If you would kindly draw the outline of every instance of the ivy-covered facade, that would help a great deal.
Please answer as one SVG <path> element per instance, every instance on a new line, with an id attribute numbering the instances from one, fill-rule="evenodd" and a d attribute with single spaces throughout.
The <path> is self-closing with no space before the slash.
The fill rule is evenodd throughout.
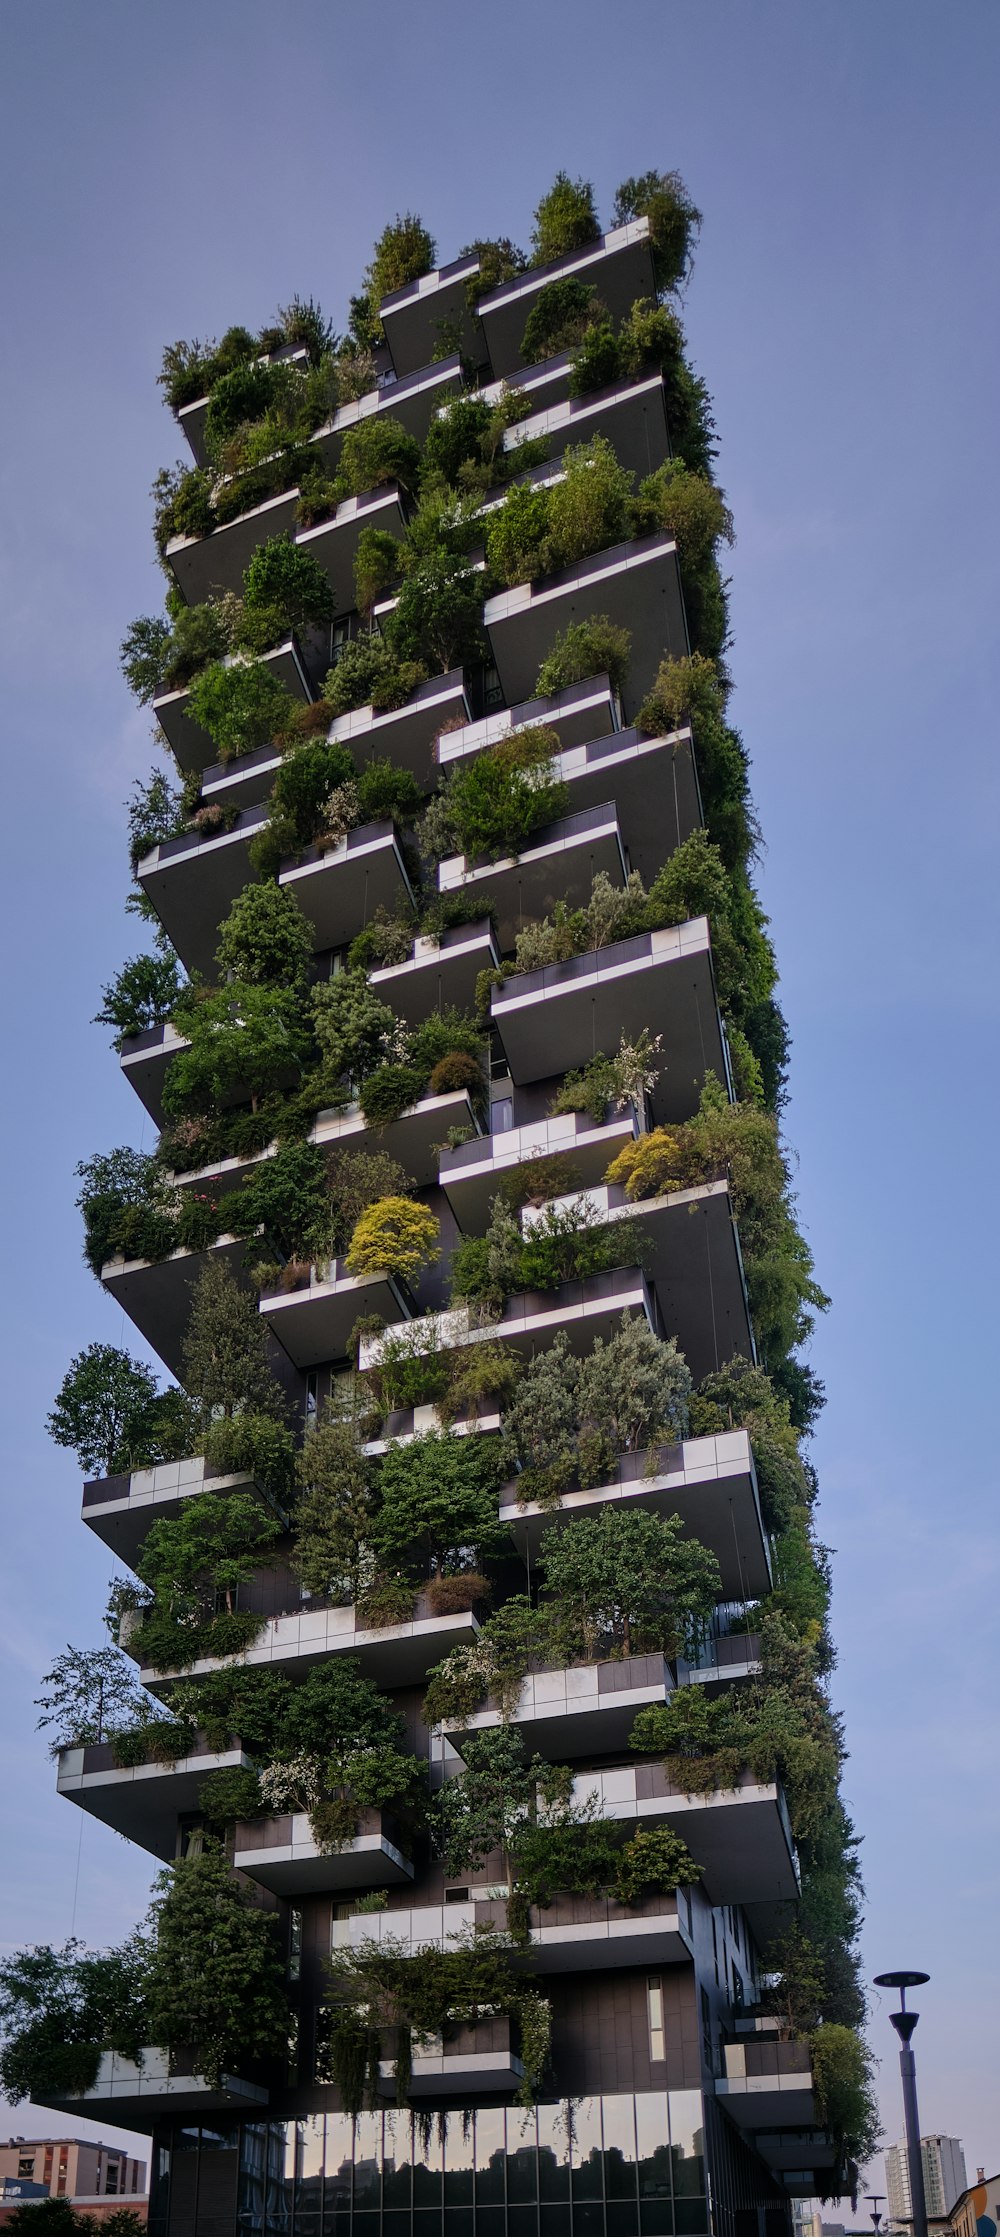
<path id="1" fill-rule="evenodd" d="M 80 1164 L 86 1258 L 171 1377 L 101 1344 L 72 1361 L 49 1423 L 85 1468 L 83 1518 L 115 1554 L 106 1648 L 60 1657 L 41 1700 L 64 1794 L 146 1849 L 160 1867 L 149 1917 L 117 1952 L 27 1951 L 0 1966 L 0 2079 L 7 2091 L 153 2134 L 153 2237 L 780 2237 L 794 2196 L 848 2192 L 875 2136 L 857 1964 L 857 1846 L 838 1791 L 843 1739 L 827 1698 L 829 1581 L 806 1442 L 823 1394 L 803 1354 L 822 1295 L 795 1214 L 781 1125 L 788 1045 L 753 867 L 759 841 L 743 744 L 729 722 L 724 547 L 732 539 L 706 389 L 689 365 L 676 304 L 700 220 L 676 173 L 623 181 L 604 231 L 588 184 L 560 175 L 537 209 L 530 254 L 505 239 L 474 243 L 446 265 L 417 217 L 386 226 L 340 336 L 313 303 L 294 302 L 265 330 L 167 350 L 162 380 L 194 462 L 161 475 L 154 496 L 167 603 L 127 631 L 123 671 L 159 723 L 165 757 L 129 803 L 132 900 L 145 943 L 102 996 L 124 1073 L 159 1132 L 155 1151 L 103 1150 Z"/>

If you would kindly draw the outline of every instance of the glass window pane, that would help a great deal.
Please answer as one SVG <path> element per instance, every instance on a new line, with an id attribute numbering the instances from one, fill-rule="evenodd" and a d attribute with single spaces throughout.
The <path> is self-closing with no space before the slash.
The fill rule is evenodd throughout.
<path id="1" fill-rule="evenodd" d="M 671 2194 L 668 2099 L 666 2093 L 638 2093 L 635 2100 L 638 2151 L 639 2197 L 669 2199 Z"/>
<path id="2" fill-rule="evenodd" d="M 643 2237 L 673 2237 L 673 2211 L 668 2199 L 651 2199 L 640 2201 L 640 2230 Z"/>
<path id="3" fill-rule="evenodd" d="M 573 2237 L 605 2237 L 604 2207 L 602 2202 L 596 2200 L 580 2203 L 574 2200 L 573 2211 Z"/>
<path id="4" fill-rule="evenodd" d="M 571 2237 L 570 2209 L 568 2205 L 541 2204 L 539 2212 L 540 2237 Z"/>
<path id="5" fill-rule="evenodd" d="M 356 2216 L 360 2210 L 377 2210 L 380 2204 L 382 2141 L 382 2113 L 360 2113 L 355 2124 L 353 2159 L 354 2163 L 354 2211 Z"/>
<path id="6" fill-rule="evenodd" d="M 539 2105 L 537 2115 L 539 2146 L 539 2189 L 541 2200 L 566 2200 L 569 2196 L 569 2149 L 567 2115 L 564 2105 Z"/>
<path id="7" fill-rule="evenodd" d="M 481 2108 L 476 2113 L 475 2126 L 476 2208 L 487 2205 L 503 2206 L 505 2198 L 505 2116 L 501 2108 Z"/>
<path id="8" fill-rule="evenodd" d="M 572 2200 L 602 2197 L 603 2192 L 601 2154 L 602 2143 L 601 2124 L 601 2101 L 599 2097 L 578 2099 L 573 2110 L 571 2149 L 572 2153 Z"/>
<path id="9" fill-rule="evenodd" d="M 677 2237 L 707 2237 L 708 2227 L 706 2198 L 684 2197 L 675 2199 L 674 2211 Z"/>
<path id="10" fill-rule="evenodd" d="M 636 2196 L 636 2179 L 635 2102 L 631 2095 L 616 2095 L 603 2098 L 603 2140 L 605 2197 L 632 2201 Z"/>
<path id="11" fill-rule="evenodd" d="M 690 2198 L 705 2192 L 703 2114 L 701 2093 L 696 2091 L 671 2091 L 669 2096 L 670 2130 L 673 2164 L 673 2184 L 675 2197 Z"/>
<path id="12" fill-rule="evenodd" d="M 606 2205 L 606 2229 L 607 2237 L 638 2237 L 638 2207 L 636 2203 L 609 2199 Z"/>
<path id="13" fill-rule="evenodd" d="M 538 2237 L 538 2209 L 536 2204 L 507 2206 L 507 2227 L 508 2237 Z"/>
<path id="14" fill-rule="evenodd" d="M 507 2196 L 509 2204 L 525 2204 L 535 2202 L 538 2194 L 538 2165 L 536 2121 L 534 2109 L 510 2108 L 507 2113 Z"/>
<path id="15" fill-rule="evenodd" d="M 444 2237 L 474 2237 L 474 2219 L 472 2205 L 465 2208 L 446 2208 L 444 2215 Z M 471 2186 L 472 2174 L 470 2169 L 469 2180 Z"/>
<path id="16" fill-rule="evenodd" d="M 411 2136 L 412 2116 L 409 2110 L 396 2107 L 385 2112 L 383 2138 L 383 2211 L 404 2209 L 409 2213 L 412 2201 Z"/>
<path id="17" fill-rule="evenodd" d="M 420 2121 L 415 2117 L 413 2125 L 413 2204 L 418 2213 L 422 2209 L 440 2212 L 442 2200 L 442 2171 L 443 2151 L 437 2116 L 436 2115 L 423 2136 Z"/>
<path id="18" fill-rule="evenodd" d="M 444 2191 L 446 2208 L 471 2207 L 473 2194 L 474 2137 L 471 2115 L 466 2123 L 460 2113 L 452 2112 L 447 2116 L 444 2146 Z"/>

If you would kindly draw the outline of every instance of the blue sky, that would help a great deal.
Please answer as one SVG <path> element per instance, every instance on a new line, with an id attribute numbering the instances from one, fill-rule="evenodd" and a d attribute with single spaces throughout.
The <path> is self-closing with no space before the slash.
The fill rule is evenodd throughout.
<path id="1" fill-rule="evenodd" d="M 837 1702 L 848 1725 L 847 1792 L 864 1838 L 868 1971 L 913 1963 L 932 1973 L 918 2039 L 923 2128 L 961 2135 L 970 2165 L 1000 2162 L 995 2083 L 1000 1543 L 994 1425 L 996 1206 L 990 1166 L 997 1092 L 996 387 L 1000 211 L 995 156 L 1000 17 L 992 0 L 622 0 L 510 0 L 500 13 L 444 0 L 345 9 L 333 0 L 145 0 L 5 0 L 0 116 L 3 439 L 0 443 L 0 702 L 5 774 L 0 839 L 5 1073 L 4 1558 L 0 1575 L 0 1945 L 61 1938 L 74 1926 L 96 1943 L 119 1935 L 143 1908 L 150 1873 L 133 1851 L 58 1802 L 31 1706 L 39 1675 L 65 1642 L 98 1644 L 108 1557 L 81 1525 L 75 1465 L 46 1441 L 42 1421 L 71 1354 L 89 1339 L 132 1340 L 80 1262 L 73 1166 L 94 1149 L 141 1139 L 141 1116 L 92 1017 L 102 984 L 138 945 L 124 902 L 123 796 L 152 759 L 148 723 L 118 679 L 115 648 L 130 618 L 159 604 L 146 490 L 179 447 L 155 383 L 163 343 L 261 321 L 295 292 L 317 295 L 340 324 L 376 231 L 399 209 L 418 209 L 447 257 L 481 232 L 528 238 L 532 208 L 559 165 L 592 177 L 606 215 L 620 177 L 654 164 L 681 168 L 706 221 L 686 314 L 692 353 L 717 398 L 722 476 L 737 520 L 732 589 L 737 714 L 750 746 L 767 850 L 762 872 L 794 1043 L 789 1135 L 799 1155 L 800 1209 L 833 1304 L 813 1346 L 830 1398 L 816 1441 L 824 1537 L 836 1551 Z M 894 2037 L 874 2003 L 887 2141 L 899 2133 Z M 43 2132 L 50 2118 L 19 2107 L 11 2129 Z"/>

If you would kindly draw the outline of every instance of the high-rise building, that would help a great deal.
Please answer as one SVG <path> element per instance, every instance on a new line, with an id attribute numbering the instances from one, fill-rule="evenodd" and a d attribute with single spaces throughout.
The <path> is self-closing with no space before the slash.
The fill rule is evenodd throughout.
<path id="1" fill-rule="evenodd" d="M 602 233 L 588 190 L 562 176 L 537 213 L 533 261 L 499 239 L 442 264 L 416 218 L 386 228 L 340 344 L 313 304 L 296 302 L 266 331 L 168 350 L 163 380 L 195 465 L 162 479 L 156 520 L 169 612 L 128 632 L 124 668 L 174 753 L 183 793 L 158 777 L 132 803 L 137 892 L 159 943 L 105 993 L 125 1077 L 161 1138 L 155 1156 L 120 1151 L 83 1168 L 88 1255 L 101 1281 L 189 1397 L 90 1359 L 101 1423 L 80 1434 L 81 1363 L 62 1392 L 55 1431 L 89 1462 L 82 1514 L 128 1572 L 112 1596 L 121 1654 L 89 1665 L 60 1731 L 59 1790 L 169 1868 L 128 2008 L 94 2044 L 93 2080 L 34 2094 L 153 2134 L 153 2237 L 704 2237 L 781 2237 L 792 2196 L 835 2195 L 867 2140 L 843 2110 L 866 2073 L 853 1962 L 853 1861 L 825 1692 L 825 1576 L 810 1535 L 814 1480 L 799 1451 L 820 1395 L 800 1352 L 820 1297 L 792 1210 L 778 1125 L 786 1049 L 772 954 L 751 878 L 757 836 L 743 746 L 726 718 L 725 510 L 705 389 L 686 363 L 674 299 L 697 220 L 677 179 L 628 180 Z"/>
<path id="2" fill-rule="evenodd" d="M 930 2136 L 921 2139 L 926 2210 L 929 2220 L 946 2217 L 966 2187 L 967 2180 L 963 2148 L 960 2140 L 945 2136 Z M 885 2162 L 889 2221 L 893 2226 L 904 2227 L 912 2219 L 912 2203 L 907 2145 L 903 2142 L 890 2146 L 885 2155 Z"/>

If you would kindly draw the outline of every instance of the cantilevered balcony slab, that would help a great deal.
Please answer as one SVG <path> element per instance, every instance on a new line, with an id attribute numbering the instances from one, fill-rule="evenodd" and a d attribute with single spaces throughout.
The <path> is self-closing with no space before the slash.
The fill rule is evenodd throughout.
<path id="1" fill-rule="evenodd" d="M 515 371 L 523 363 L 522 342 L 526 320 L 543 290 L 557 280 L 572 279 L 591 285 L 616 322 L 626 316 L 634 299 L 655 297 L 656 290 L 650 242 L 650 221 L 643 216 L 608 232 L 593 243 L 544 266 L 533 268 L 481 298 L 478 309 L 494 375 L 501 377 Z"/>
<path id="2" fill-rule="evenodd" d="M 181 769 L 185 772 L 208 769 L 215 751 L 207 732 L 196 722 L 190 711 L 190 688 L 185 687 L 160 694 L 152 703 L 153 711 Z M 262 663 L 299 703 L 308 704 L 313 697 L 301 652 L 294 638 L 290 637 L 260 657 Z M 264 794 L 248 794 L 237 802 L 241 806 Z M 228 667 L 240 664 L 235 656 L 227 656 L 223 664 Z M 242 764 L 239 759 L 228 766 L 235 772 Z M 210 797 L 206 788 L 204 798 Z"/>
<path id="3" fill-rule="evenodd" d="M 603 615 L 632 632 L 627 713 L 632 715 L 650 690 L 662 659 L 686 655 L 688 646 L 675 543 L 671 536 L 662 533 L 605 548 L 559 573 L 500 592 L 485 602 L 484 621 L 505 697 L 510 703 L 532 697 L 538 673 L 556 635 L 571 625 Z"/>
<path id="4" fill-rule="evenodd" d="M 288 535 L 297 546 L 311 552 L 330 581 L 335 613 L 349 613 L 355 606 L 353 571 L 359 536 L 366 526 L 375 526 L 401 538 L 405 525 L 402 497 L 395 483 L 387 483 L 374 491 L 345 499 L 327 521 L 309 528 L 299 528 L 295 523 L 300 492 L 297 485 L 200 537 L 181 536 L 168 541 L 165 560 L 189 604 L 199 602 L 213 595 L 241 592 L 244 573 L 257 547 L 277 535 Z"/>
<path id="5" fill-rule="evenodd" d="M 729 1070 L 715 990 L 708 920 L 702 916 L 678 926 L 641 934 L 558 964 L 514 976 L 492 992 L 491 1009 L 515 1085 L 525 1085 L 586 1064 L 596 1051 L 615 1055 L 622 1037 L 635 1042 L 644 1028 L 662 1036 L 661 1071 L 650 1100 L 653 1124 L 678 1122 L 695 1112 L 707 1072 L 713 1071 L 722 1083 L 728 1082 Z"/>
<path id="6" fill-rule="evenodd" d="M 550 913 L 559 899 L 571 908 L 587 905 L 595 876 L 602 872 L 617 889 L 626 883 L 626 863 L 615 802 L 605 799 L 600 805 L 566 816 L 538 831 L 519 856 L 472 863 L 463 856 L 448 857 L 439 865 L 438 880 L 441 896 L 459 892 L 471 898 L 482 892 L 494 905 L 501 948 L 509 952 L 522 925 Z"/>
<path id="7" fill-rule="evenodd" d="M 169 1066 L 178 1051 L 188 1046 L 188 1040 L 168 1021 L 126 1039 L 121 1047 L 120 1060 L 122 1073 L 157 1126 L 161 1127 L 164 1122 L 162 1095 Z"/>
<path id="8" fill-rule="evenodd" d="M 233 1861 L 235 1868 L 281 1897 L 292 1900 L 302 1895 L 391 1886 L 412 1881 L 415 1867 L 399 1846 L 401 1831 L 388 1814 L 372 1809 L 359 1812 L 357 1835 L 329 1854 L 318 1848 L 306 1814 L 292 1813 L 237 1823 L 234 1836 Z"/>
<path id="9" fill-rule="evenodd" d="M 776 1783 L 758 1782 L 750 1772 L 741 1773 L 736 1787 L 686 1795 L 657 1760 L 644 1760 L 632 1766 L 582 1772 L 573 1782 L 573 1801 L 580 1806 L 595 1801 L 602 1818 L 641 1825 L 668 1823 L 684 1840 L 695 1861 L 704 1869 L 704 1891 L 711 1904 L 738 1903 L 749 1909 L 752 1925 L 779 1916 L 779 1907 L 799 1900 L 799 1881 L 789 1820 L 782 1789 Z"/>
<path id="10" fill-rule="evenodd" d="M 645 1243 L 644 1268 L 656 1291 L 663 1331 L 676 1337 L 697 1382 L 736 1355 L 751 1360 L 754 1356 L 752 1328 L 737 1230 L 727 1181 L 720 1180 L 631 1203 L 620 1186 L 603 1185 L 553 1200 L 551 1208 L 569 1212 L 591 1206 L 601 1224 L 633 1220 Z M 545 1208 L 524 1207 L 521 1225 L 526 1234 L 545 1217 Z"/>
<path id="11" fill-rule="evenodd" d="M 176 1250 L 161 1260 L 112 1258 L 101 1268 L 101 1285 L 120 1306 L 174 1376 L 181 1378 L 184 1360 L 184 1344 L 191 1307 L 192 1291 L 210 1258 L 222 1261 L 239 1278 L 249 1245 L 245 1239 L 222 1235 L 209 1251 Z"/>
<path id="12" fill-rule="evenodd" d="M 636 1121 L 632 1110 L 597 1125 L 584 1113 L 562 1114 L 471 1141 L 441 1154 L 438 1177 L 458 1221 L 465 1233 L 482 1233 L 488 1221 L 491 1201 L 513 1169 L 557 1156 L 566 1160 L 582 1184 L 600 1184 L 610 1161 L 637 1136 Z"/>
<path id="13" fill-rule="evenodd" d="M 137 878 L 187 971 L 211 977 L 220 927 L 235 899 L 254 878 L 249 857 L 250 842 L 263 828 L 267 813 L 260 808 L 249 808 L 239 814 L 232 829 L 204 838 L 194 831 L 166 841 L 151 849 L 138 864 Z"/>
<path id="14" fill-rule="evenodd" d="M 571 812 L 597 808 L 604 799 L 613 799 L 629 864 L 649 885 L 668 856 L 702 821 L 690 728 L 659 737 L 644 736 L 632 727 L 592 737 L 588 742 L 562 748 L 554 757 L 554 774 L 567 783 Z M 442 764 L 459 767 L 495 739 L 474 739 L 461 754 L 453 744 L 487 727 L 475 724 L 440 741 Z"/>
<path id="15" fill-rule="evenodd" d="M 532 414 L 568 398 L 573 365 L 573 351 L 566 350 L 536 364 L 522 367 L 501 378 L 483 384 L 477 392 L 480 398 L 491 407 L 502 401 L 506 393 L 512 390 L 519 396 L 530 400 Z"/>
<path id="16" fill-rule="evenodd" d="M 407 2098 L 440 2099 L 450 2106 L 482 2094 L 501 2095 L 513 2093 L 523 2079 L 523 2061 L 512 2049 L 510 2020 L 500 2015 L 476 2025 L 452 2028 L 445 2039 L 416 2038 L 410 2065 Z M 396 2098 L 395 2060 L 380 2061 L 380 2089 L 384 2095 Z"/>
<path id="17" fill-rule="evenodd" d="M 178 429 L 185 436 L 196 464 L 203 467 L 209 463 L 204 441 L 205 423 L 210 397 L 205 395 L 177 409 L 174 415 Z M 308 352 L 304 346 L 296 346 L 269 353 L 264 353 L 255 361 L 259 364 L 275 364 L 283 362 L 305 370 L 308 364 Z"/>
<path id="18" fill-rule="evenodd" d="M 410 1320 L 413 1308 L 404 1290 L 388 1276 L 357 1277 L 348 1272 L 342 1260 L 335 1259 L 322 1269 L 313 1268 L 287 1288 L 264 1289 L 260 1298 L 260 1313 L 296 1368 L 305 1370 L 345 1356 L 351 1329 L 360 1317 L 378 1313 L 388 1324 Z"/>
<path id="19" fill-rule="evenodd" d="M 500 956 L 488 919 L 481 922 L 452 927 L 438 939 L 417 937 L 411 957 L 399 964 L 377 968 L 369 974 L 371 987 L 410 1026 L 418 1025 L 430 1016 L 452 1007 L 464 1013 L 474 1009 L 477 981 L 482 970 L 498 968 Z"/>
<path id="20" fill-rule="evenodd" d="M 445 1616 L 426 1613 L 426 1602 L 418 1598 L 416 1615 L 407 1623 L 371 1628 L 359 1623 L 354 1606 L 318 1607 L 307 1602 L 291 1613 L 268 1618 L 252 1645 L 240 1655 L 241 1665 L 276 1667 L 294 1682 L 306 1676 L 310 1669 L 340 1654 L 357 1660 L 367 1678 L 389 1690 L 423 1684 L 431 1668 L 455 1645 L 472 1643 L 480 1630 L 474 1614 L 465 1612 Z M 162 1672 L 144 1668 L 140 1673 L 143 1682 L 159 1692 L 180 1678 L 197 1678 L 229 1665 L 219 1658 L 203 1658 L 184 1671 Z"/>
<path id="21" fill-rule="evenodd" d="M 583 1897 L 557 1896 L 551 1905 L 530 1910 L 528 1944 L 524 1956 L 532 1971 L 546 1973 L 568 1971 L 576 1973 L 635 1965 L 650 1966 L 690 1962 L 692 1951 L 674 1891 L 649 1896 L 627 1906 L 612 1897 Z"/>
<path id="22" fill-rule="evenodd" d="M 809 2045 L 804 2041 L 749 2038 L 724 2044 L 725 2074 L 715 2082 L 716 2095 L 737 2126 L 748 2133 L 800 2127 L 812 2130 L 819 2124 Z"/>
<path id="23" fill-rule="evenodd" d="M 132 1568 L 153 1524 L 162 1519 L 175 1519 L 184 1509 L 186 1502 L 205 1493 L 228 1497 L 238 1492 L 251 1494 L 270 1515 L 283 1515 L 277 1501 L 247 1474 L 214 1474 L 206 1472 L 205 1455 L 198 1454 L 184 1459 L 160 1462 L 150 1467 L 86 1482 L 83 1489 L 82 1519 L 125 1565 Z"/>
<path id="24" fill-rule="evenodd" d="M 434 741 L 446 723 L 468 719 L 469 708 L 462 668 L 427 678 L 400 708 L 378 712 L 369 705 L 334 719 L 329 737 L 349 747 L 361 767 L 375 759 L 388 758 L 397 766 L 409 769 L 424 788 L 430 791 L 435 777 Z"/>
<path id="25" fill-rule="evenodd" d="M 573 396 L 546 405 L 506 430 L 503 451 L 516 461 L 518 446 L 526 441 L 546 441 L 550 459 L 561 458 L 566 449 L 602 436 L 612 444 L 620 466 L 642 478 L 655 471 L 671 455 L 662 375 L 657 373 L 629 383 L 613 385 L 579 398 Z"/>
<path id="26" fill-rule="evenodd" d="M 113 2052 L 103 2052 L 94 2084 L 73 2094 L 35 2093 L 36 2101 L 69 2116 L 118 2125 L 140 2133 L 151 2133 L 154 2125 L 168 2115 L 197 2118 L 226 2112 L 259 2119 L 268 2102 L 267 2089 L 224 2072 L 217 2087 L 196 2075 L 172 2072 L 168 2053 L 155 2047 L 144 2050 L 138 2063 Z"/>
<path id="27" fill-rule="evenodd" d="M 720 1565 L 723 1597 L 736 1600 L 757 1597 L 771 1589 L 772 1577 L 749 1438 L 744 1429 L 621 1455 L 615 1476 L 597 1486 L 565 1492 L 554 1509 L 533 1501 L 518 1503 L 516 1480 L 502 1488 L 499 1519 L 509 1528 L 521 1557 L 534 1563 L 543 1533 L 551 1528 L 613 1506 L 623 1510 L 645 1509 L 665 1516 L 677 1514 L 688 1531 L 714 1553 Z"/>
<path id="28" fill-rule="evenodd" d="M 536 1751 L 548 1760 L 608 1754 L 627 1748 L 635 1717 L 641 1709 L 664 1703 L 674 1687 L 670 1667 L 662 1655 L 645 1655 L 614 1661 L 532 1672 L 523 1681 L 518 1702 L 508 1716 L 494 1700 L 465 1717 L 445 1720 L 440 1729 L 459 1754 L 469 1737 L 511 1721 L 520 1730 L 529 1752 Z"/>
<path id="29" fill-rule="evenodd" d="M 829 2132 L 819 2126 L 783 2127 L 753 2131 L 753 2148 L 775 2175 L 788 2195 L 795 2197 L 835 2196 L 846 2178 L 843 2157 Z M 721 2101 L 728 2106 L 727 2097 L 723 2095 Z"/>
<path id="30" fill-rule="evenodd" d="M 370 1127 L 357 1103 L 345 1110 L 320 1112 L 307 1138 L 331 1160 L 344 1148 L 383 1149 L 396 1158 L 415 1185 L 424 1186 L 437 1182 L 440 1146 L 451 1127 L 462 1127 L 478 1135 L 478 1122 L 467 1091 L 460 1090 L 437 1096 L 425 1096 L 398 1117 L 382 1127 Z M 205 1191 L 217 1201 L 275 1155 L 278 1147 L 276 1142 L 255 1155 L 229 1158 L 212 1165 L 177 1176 L 176 1186 L 184 1190 Z"/>
<path id="31" fill-rule="evenodd" d="M 616 696 L 606 675 L 602 674 L 565 688 L 562 692 L 495 711 L 439 736 L 436 760 L 442 769 L 508 739 L 515 731 L 541 726 L 554 730 L 563 749 L 604 738 L 619 727 Z"/>
<path id="32" fill-rule="evenodd" d="M 395 372 L 401 378 L 430 365 L 443 340 L 451 341 L 453 331 L 458 337 L 461 352 L 478 362 L 484 348 L 474 313 L 470 310 L 467 289 L 479 274 L 479 255 L 469 254 L 444 265 L 382 298 L 379 314 Z"/>
<path id="33" fill-rule="evenodd" d="M 176 1854 L 178 1817 L 198 1811 L 202 1785 L 211 1772 L 247 1769 L 250 1763 L 237 1740 L 220 1752 L 196 1741 L 189 1755 L 173 1763 L 149 1763 L 126 1767 L 115 1766 L 110 1743 L 61 1749 L 58 1760 L 57 1792 L 153 1855 L 170 1862 Z"/>
<path id="34" fill-rule="evenodd" d="M 381 386 L 339 406 L 329 427 L 318 430 L 316 441 L 325 454 L 338 459 L 344 435 L 359 425 L 386 418 L 399 422 L 416 440 L 423 443 L 434 419 L 462 389 L 461 357 L 457 352 L 431 363 L 430 357 L 400 377 L 385 376 Z"/>
<path id="35" fill-rule="evenodd" d="M 391 821 L 361 825 L 326 849 L 311 848 L 296 862 L 280 870 L 278 884 L 294 896 L 313 928 L 315 947 L 319 952 L 346 944 L 380 907 L 393 915 L 399 905 L 415 906 L 398 836 Z"/>
<path id="36" fill-rule="evenodd" d="M 590 1351 L 597 1336 L 605 1340 L 620 1326 L 623 1314 L 642 1316 L 649 1327 L 658 1330 L 655 1304 L 642 1271 L 627 1268 L 562 1285 L 554 1291 L 525 1293 L 510 1299 L 500 1317 L 479 1322 L 466 1306 L 422 1316 L 412 1324 L 408 1339 L 416 1357 L 433 1342 L 441 1349 L 464 1347 L 487 1341 L 506 1341 L 525 1357 L 548 1348 L 561 1329 L 565 1331 L 571 1352 L 580 1356 Z M 379 1363 L 381 1336 L 362 1338 L 359 1363 L 363 1371 Z"/>

